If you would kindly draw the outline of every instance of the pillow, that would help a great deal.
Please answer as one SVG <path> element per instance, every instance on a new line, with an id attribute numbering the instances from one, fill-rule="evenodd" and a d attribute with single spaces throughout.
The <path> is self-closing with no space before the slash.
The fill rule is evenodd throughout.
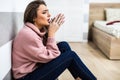
<path id="1" fill-rule="evenodd" d="M 120 8 L 107 8 L 105 9 L 106 15 L 106 20 L 109 21 L 120 21 Z"/>

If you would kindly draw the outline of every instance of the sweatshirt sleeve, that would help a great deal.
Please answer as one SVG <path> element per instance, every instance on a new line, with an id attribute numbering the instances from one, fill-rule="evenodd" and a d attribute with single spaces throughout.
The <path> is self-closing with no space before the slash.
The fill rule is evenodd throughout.
<path id="1" fill-rule="evenodd" d="M 48 37 L 47 44 L 46 46 L 43 45 L 42 40 L 41 38 L 37 38 L 34 40 L 30 40 L 24 43 L 26 44 L 23 46 L 23 48 L 25 51 L 25 52 L 27 59 L 28 59 L 34 62 L 46 63 L 52 60 L 60 55 L 60 52 L 58 48 L 56 43 L 55 38 L 51 37 Z"/>

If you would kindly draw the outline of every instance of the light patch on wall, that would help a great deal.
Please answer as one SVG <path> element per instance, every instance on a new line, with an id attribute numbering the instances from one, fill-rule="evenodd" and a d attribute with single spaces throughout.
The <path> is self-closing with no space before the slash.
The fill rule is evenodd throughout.
<path id="1" fill-rule="evenodd" d="M 86 4 L 89 4 L 89 0 L 84 0 L 85 5 Z"/>
<path id="2" fill-rule="evenodd" d="M 87 40 L 88 38 L 88 33 L 87 32 L 83 32 L 83 40 Z"/>
<path id="3" fill-rule="evenodd" d="M 95 2 L 100 3 L 116 3 L 120 2 L 120 0 L 90 0 L 90 4 L 92 2 L 93 3 L 97 3 Z"/>
<path id="4" fill-rule="evenodd" d="M 9 79 L 10 77 L 11 73 L 10 75 L 11 71 L 10 73 L 11 67 L 11 55 L 12 45 L 12 41 L 10 41 L 1 47 L 0 48 L 0 80 L 7 80 L 11 80 Z M 5 78 L 6 79 L 4 79 L 4 78 Z M 7 79 L 7 78 L 8 78 L 8 79 Z"/>
<path id="5" fill-rule="evenodd" d="M 84 15 L 84 23 L 88 23 L 88 14 L 86 12 Z"/>

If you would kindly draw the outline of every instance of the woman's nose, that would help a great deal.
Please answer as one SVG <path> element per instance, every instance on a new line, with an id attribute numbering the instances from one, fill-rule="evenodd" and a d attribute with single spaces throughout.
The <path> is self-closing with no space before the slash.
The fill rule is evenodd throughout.
<path id="1" fill-rule="evenodd" d="M 51 17 L 51 15 L 52 14 L 48 13 L 48 17 Z"/>

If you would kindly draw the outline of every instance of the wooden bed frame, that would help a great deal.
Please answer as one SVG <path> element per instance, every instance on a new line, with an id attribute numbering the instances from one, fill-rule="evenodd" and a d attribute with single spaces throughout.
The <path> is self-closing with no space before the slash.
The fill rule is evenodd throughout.
<path id="1" fill-rule="evenodd" d="M 120 59 L 120 38 L 118 39 L 113 36 L 102 31 L 98 29 L 93 26 L 93 22 L 96 20 L 106 20 L 105 17 L 105 13 L 104 8 L 120 8 L 120 3 L 91 3 L 90 6 L 90 15 L 89 20 L 90 18 L 89 22 L 90 20 L 89 25 L 89 35 L 90 33 L 89 37 L 100 50 L 110 59 Z"/>

